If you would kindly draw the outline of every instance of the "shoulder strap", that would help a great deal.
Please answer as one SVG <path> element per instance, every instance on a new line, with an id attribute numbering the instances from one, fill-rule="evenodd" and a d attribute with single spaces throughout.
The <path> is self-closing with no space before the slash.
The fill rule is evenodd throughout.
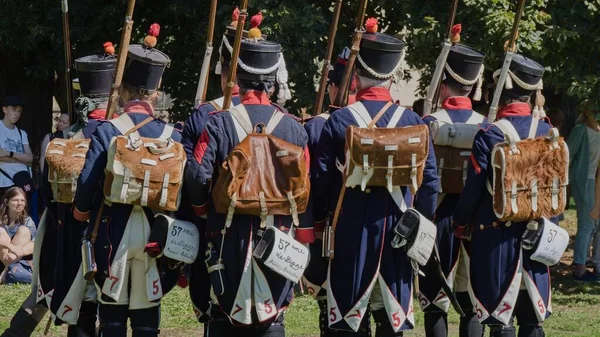
<path id="1" fill-rule="evenodd" d="M 113 119 L 109 122 L 117 128 L 122 135 L 127 136 L 135 132 L 140 128 L 148 123 L 154 119 L 149 117 L 138 125 L 136 125 L 128 114 L 125 113 L 115 119 Z"/>
<path id="2" fill-rule="evenodd" d="M 474 111 L 473 111 L 471 115 L 467 121 L 466 120 L 465 124 L 477 124 L 482 123 L 485 117 L 482 115 Z"/>
<path id="3" fill-rule="evenodd" d="M 364 128 L 366 128 L 368 125 L 372 120 L 368 112 L 364 106 L 361 102 L 357 102 L 353 104 L 348 106 L 348 108 L 352 114 L 359 127 Z"/>
<path id="4" fill-rule="evenodd" d="M 327 120 L 329 119 L 330 115 L 329 113 L 322 113 L 316 116 L 317 117 Z"/>
<path id="5" fill-rule="evenodd" d="M 396 106 L 396 109 L 393 114 L 392 117 L 388 123 L 387 128 L 392 128 L 396 127 L 397 124 L 403 115 L 406 109 L 405 108 L 400 106 Z"/>
<path id="6" fill-rule="evenodd" d="M 265 130 L 267 134 L 271 134 L 272 132 L 279 123 L 283 118 L 285 115 L 284 113 L 278 110 L 275 110 L 272 116 L 266 126 L 266 130 Z"/>
<path id="7" fill-rule="evenodd" d="M 232 117 L 238 138 L 240 142 L 246 137 L 246 135 L 252 132 L 252 126 L 251 121 L 247 112 L 247 111 L 243 105 L 241 105 L 234 107 L 230 108 L 229 111 Z"/>
<path id="8" fill-rule="evenodd" d="M 528 138 L 535 138 L 537 131 L 539 123 L 539 119 L 535 117 L 533 117 L 531 123 L 529 131 Z"/>
<path id="9" fill-rule="evenodd" d="M 159 137 L 157 138 L 161 140 L 166 140 L 170 138 L 172 135 L 174 131 L 174 127 L 170 125 L 166 124 L 165 125 L 163 131 Z"/>
<path id="10" fill-rule="evenodd" d="M 429 115 L 433 117 L 437 120 L 444 123 L 453 124 L 453 122 L 450 117 L 447 111 L 443 109 Z"/>
<path id="11" fill-rule="evenodd" d="M 218 111 L 222 110 L 222 108 L 224 101 L 224 97 L 221 97 L 214 100 L 208 102 L 208 104 L 209 104 L 215 108 Z"/>
<path id="12" fill-rule="evenodd" d="M 368 127 L 370 129 L 376 127 L 376 123 L 385 113 L 393 103 L 394 102 L 390 101 L 386 103 L 376 115 L 369 124 Z"/>
<path id="13" fill-rule="evenodd" d="M 493 124 L 499 128 L 505 135 L 509 135 L 514 138 L 515 141 L 520 141 L 521 139 L 518 133 L 514 127 L 508 120 L 503 119 L 498 121 L 497 121 Z"/>

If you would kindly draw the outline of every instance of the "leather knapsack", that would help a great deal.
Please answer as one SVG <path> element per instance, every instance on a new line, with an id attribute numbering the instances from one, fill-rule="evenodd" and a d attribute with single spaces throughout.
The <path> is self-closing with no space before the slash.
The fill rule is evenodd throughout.
<path id="1" fill-rule="evenodd" d="M 493 185 L 487 184 L 488 191 L 493 195 L 493 206 L 495 214 L 501 221 L 510 221 L 517 222 L 537 219 L 542 217 L 550 219 L 563 213 L 567 202 L 567 195 L 569 156 L 568 147 L 556 128 L 551 128 L 547 137 L 534 138 L 536 134 L 539 119 L 533 118 L 527 139 L 521 140 L 516 130 L 508 120 L 501 120 L 494 123 L 505 135 L 505 142 L 495 145 L 492 151 L 490 164 L 493 168 Z"/>
<path id="2" fill-rule="evenodd" d="M 106 199 L 112 202 L 149 207 L 156 210 L 177 211 L 180 202 L 184 168 L 186 161 L 186 156 L 182 145 L 172 140 L 173 127 L 165 125 L 162 135 L 157 138 L 150 138 L 142 137 L 136 132 L 140 127 L 154 120 L 151 116 L 136 126 L 126 113 L 110 121 L 123 135 L 112 138 L 108 151 L 108 156 L 104 186 L 104 194 Z"/>
<path id="3" fill-rule="evenodd" d="M 355 118 L 359 126 L 350 125 L 346 131 L 346 150 L 347 154 L 345 171 L 346 187 L 361 186 L 363 192 L 367 186 L 384 186 L 391 192 L 393 186 L 408 186 L 414 194 L 422 182 L 425 163 L 428 157 L 429 143 L 429 132 L 426 125 L 418 125 L 403 127 L 395 127 L 403 114 L 405 108 L 397 107 L 386 128 L 377 128 L 375 124 L 391 104 L 391 102 L 372 120 L 362 103 L 358 102 L 348 107 Z"/>
<path id="4" fill-rule="evenodd" d="M 234 213 L 261 216 L 261 225 L 264 226 L 268 215 L 292 215 L 294 224 L 298 225 L 298 214 L 305 212 L 310 191 L 310 183 L 304 149 L 270 134 L 278 124 L 285 114 L 275 109 L 271 118 L 267 125 L 259 124 L 253 127 L 247 112 L 242 104 L 229 110 L 233 120 L 240 143 L 233 149 L 219 171 L 219 176 L 212 189 L 212 196 L 215 208 L 218 213 L 228 214 L 226 225 L 230 226 Z"/>
<path id="5" fill-rule="evenodd" d="M 482 122 L 484 117 L 477 113 L 473 113 L 469 119 L 464 123 L 453 123 L 445 110 L 441 110 L 431 115 L 437 120 L 430 122 L 430 126 L 437 164 L 437 172 L 440 180 L 439 193 L 457 194 L 461 193 L 466 182 L 467 174 L 467 169 L 473 142 L 475 136 L 480 129 L 478 123 Z"/>

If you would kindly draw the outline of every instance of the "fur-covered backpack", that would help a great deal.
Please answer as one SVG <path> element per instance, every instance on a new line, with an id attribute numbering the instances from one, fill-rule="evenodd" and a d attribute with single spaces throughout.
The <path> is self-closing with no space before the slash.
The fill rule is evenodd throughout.
<path id="1" fill-rule="evenodd" d="M 89 148 L 90 140 L 84 139 L 82 133 L 77 133 L 70 139 L 55 138 L 50 141 L 46 149 L 46 161 L 48 165 L 48 179 L 53 193 L 54 201 L 61 203 L 72 203 L 74 198 L 77 187 L 77 181 L 85 163 L 86 155 Z"/>
<path id="2" fill-rule="evenodd" d="M 174 131 L 173 126 L 165 125 L 163 132 L 158 138 L 151 138 L 141 137 L 136 130 L 154 120 L 151 116 L 136 126 L 127 113 L 119 117 L 110 121 L 123 135 L 112 138 L 108 151 L 108 156 L 104 186 L 104 194 L 106 199 L 112 202 L 149 207 L 156 210 L 177 211 L 180 202 L 184 168 L 186 161 L 186 156 L 182 145 L 170 138 Z"/>
<path id="3" fill-rule="evenodd" d="M 567 195 L 569 156 L 568 147 L 556 128 L 551 129 L 546 137 L 534 138 L 539 124 L 539 119 L 533 117 L 528 138 L 521 140 L 516 130 L 508 120 L 501 120 L 494 123 L 504 134 L 505 142 L 496 145 L 493 149 L 491 157 L 491 164 L 493 168 L 493 186 L 487 185 L 489 191 L 493 197 L 493 206 L 495 214 L 501 221 L 511 221 L 515 222 L 526 221 L 542 218 L 551 218 L 563 214 L 567 201 Z"/>

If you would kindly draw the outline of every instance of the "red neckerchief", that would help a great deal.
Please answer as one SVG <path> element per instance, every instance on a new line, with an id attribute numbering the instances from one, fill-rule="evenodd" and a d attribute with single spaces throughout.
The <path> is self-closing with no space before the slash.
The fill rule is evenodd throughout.
<path id="1" fill-rule="evenodd" d="M 364 89 L 358 92 L 356 96 L 356 101 L 392 101 L 391 95 L 388 89 L 380 87 L 369 87 L 371 88 Z"/>
<path id="2" fill-rule="evenodd" d="M 506 106 L 499 111 L 498 112 L 498 117 L 496 117 L 496 120 L 500 120 L 507 117 L 526 117 L 531 115 L 531 106 L 527 103 L 511 103 Z"/>
<path id="3" fill-rule="evenodd" d="M 454 96 L 446 99 L 442 104 L 442 108 L 446 110 L 472 110 L 472 104 L 470 98 L 461 96 Z"/>
<path id="4" fill-rule="evenodd" d="M 126 113 L 140 113 L 147 114 L 151 116 L 153 116 L 153 109 L 149 102 L 141 101 L 131 101 L 125 104 L 124 111 Z"/>
<path id="5" fill-rule="evenodd" d="M 267 105 L 267 106 L 271 105 L 270 99 L 268 94 L 262 91 L 250 90 L 243 96 L 241 104 L 248 105 Z"/>
<path id="6" fill-rule="evenodd" d="M 106 116 L 106 110 L 104 109 L 96 109 L 90 113 L 88 117 L 88 119 L 100 120 L 104 120 Z M 113 118 L 118 117 L 115 113 L 113 116 Z"/>

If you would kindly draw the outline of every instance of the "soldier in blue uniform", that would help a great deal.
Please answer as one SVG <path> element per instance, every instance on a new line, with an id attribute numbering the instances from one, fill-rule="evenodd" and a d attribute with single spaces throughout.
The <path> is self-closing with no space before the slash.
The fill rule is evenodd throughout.
<path id="1" fill-rule="evenodd" d="M 484 116 L 472 110 L 472 103 L 469 95 L 476 85 L 475 100 L 480 100 L 481 94 L 484 54 L 479 51 L 465 45 L 456 44 L 451 47 L 445 66 L 442 83 L 440 89 L 440 99 L 442 103 L 442 109 L 423 118 L 424 122 L 429 125 L 436 120 L 442 123 L 455 123 L 478 124 L 484 121 Z M 454 236 L 451 229 L 452 219 L 460 194 L 456 193 L 449 194 L 442 191 L 438 196 L 438 205 L 435 215 L 435 221 L 438 229 L 437 234 L 437 244 L 443 271 L 450 286 L 454 285 L 456 296 L 465 314 L 460 321 L 459 336 L 464 337 L 482 337 L 482 327 L 473 311 L 473 307 L 468 294 L 468 282 L 466 269 L 468 265 L 468 241 L 462 241 Z M 434 260 L 432 258 L 423 270 L 426 277 L 420 276 L 420 292 L 418 296 L 420 304 L 424 312 L 426 337 L 444 337 L 448 336 L 447 325 L 447 314 L 450 302 L 441 285 Z M 439 169 L 443 157 L 436 154 Z M 468 152 L 461 148 L 461 152 Z M 473 142 L 471 137 L 469 144 Z"/>
<path id="2" fill-rule="evenodd" d="M 402 336 L 402 331 L 414 328 L 413 297 L 413 269 L 404 249 L 392 249 L 393 228 L 402 214 L 398 205 L 404 203 L 411 205 L 413 200 L 407 188 L 401 188 L 403 197 L 393 198 L 385 187 L 368 187 L 364 192 L 357 188 L 348 188 L 343 199 L 335 240 L 335 258 L 330 262 L 327 282 L 328 324 L 331 329 L 346 330 L 346 334 L 356 335 L 369 305 L 377 327 L 376 336 Z M 393 102 L 389 89 L 392 83 L 391 79 L 400 68 L 405 43 L 388 35 L 377 33 L 365 33 L 362 38 L 356 66 L 357 80 L 357 104 L 362 104 L 372 119 L 386 104 Z M 334 211 L 341 190 L 343 165 L 345 161 L 345 133 L 349 125 L 358 125 L 349 108 L 345 107 L 332 114 L 323 127 L 316 151 L 317 160 L 316 171 L 311 173 L 313 184 L 313 209 L 316 226 L 325 220 L 329 213 Z M 438 183 L 434 154 L 431 142 L 429 142 L 429 154 L 425 164 L 423 180 L 414 201 L 414 207 L 426 217 L 431 219 L 435 209 Z M 418 115 L 406 109 L 395 125 L 404 126 L 424 124 Z M 398 107 L 393 103 L 376 123 L 378 127 L 386 127 Z"/>
<path id="3" fill-rule="evenodd" d="M 319 226 L 315 227 L 316 241 L 310 245 L 311 260 L 304 274 L 303 280 L 310 294 L 317 300 L 320 309 L 319 320 L 319 326 L 322 337 L 338 336 L 343 333 L 335 330 L 329 329 L 328 324 L 327 298 L 326 294 L 325 283 L 327 276 L 328 258 L 322 257 L 323 233 L 324 227 L 322 222 Z M 324 125 L 327 120 L 330 116 L 330 113 L 322 113 L 309 119 L 304 126 L 308 136 L 308 148 L 311 155 L 311 173 L 316 171 L 317 159 L 315 151 Z M 346 46 L 343 51 L 338 56 L 335 64 L 328 74 L 328 91 L 330 102 L 333 102 L 337 94 L 346 66 L 348 57 L 350 53 L 350 49 Z M 356 82 L 354 79 L 354 72 L 351 72 L 352 82 L 350 88 L 348 98 L 348 104 L 353 104 L 356 100 Z M 367 312 L 367 318 L 363 320 L 363 324 L 360 329 L 363 336 L 371 336 L 371 330 L 369 324 L 369 317 L 370 313 Z M 313 220 L 312 213 L 312 195 L 307 210 L 306 218 Z M 332 113 L 338 110 L 338 107 L 330 106 L 329 111 Z"/>
<path id="4" fill-rule="evenodd" d="M 215 280 L 219 270 L 211 273 L 211 298 L 210 321 L 205 324 L 205 335 L 216 336 L 284 336 L 284 313 L 293 298 L 293 283 L 260 264 L 245 265 L 255 259 L 251 257 L 254 247 L 260 239 L 260 217 L 235 214 L 224 238 L 222 237 L 227 215 L 217 213 L 209 193 L 212 182 L 216 181 L 217 170 L 240 140 L 232 114 L 228 111 L 212 113 L 194 151 L 200 170 L 186 170 L 186 184 L 189 191 L 195 191 L 191 195 L 194 212 L 199 216 L 207 216 L 205 235 L 210 256 L 222 256 L 224 268 L 221 273 L 222 278 Z M 237 83 L 240 87 L 241 101 L 253 125 L 261 123 L 267 124 L 276 109 L 271 103 L 269 93 L 278 79 L 282 64 L 281 45 L 272 42 L 249 40 L 242 40 L 238 66 Z M 286 114 L 273 130 L 272 135 L 304 148 L 306 152 L 307 135 L 298 121 Z M 296 229 L 296 240 L 306 244 L 314 241 L 314 233 L 311 227 Z M 275 216 L 271 219 L 281 230 L 288 231 L 292 223 L 292 216 Z M 247 284 L 255 284 L 253 292 L 244 293 Z"/>
<path id="5" fill-rule="evenodd" d="M 100 336 L 123 337 L 127 336 L 127 318 L 130 319 L 134 337 L 158 337 L 160 318 L 160 300 L 176 283 L 179 273 L 179 269 L 172 270 L 158 260 L 150 257 L 145 251 L 153 214 L 151 208 L 117 203 L 103 205 L 98 233 L 94 248 L 98 270 L 94 279 L 97 291 L 97 299 L 99 303 Z M 153 105 L 161 77 L 170 60 L 164 53 L 147 45 L 129 45 L 127 66 L 123 75 L 123 85 L 120 91 L 119 101 L 134 125 L 140 124 L 153 116 Z M 91 220 L 90 232 L 105 199 L 102 187 L 104 183 L 108 149 L 112 138 L 122 134 L 111 122 L 101 122 L 92 136 L 84 167 L 79 178 L 74 206 L 74 215 L 77 220 L 84 221 Z M 158 138 L 170 127 L 157 117 L 137 130 L 141 137 Z M 172 131 L 171 138 L 176 142 L 180 142 L 180 134 Z"/>
<path id="6" fill-rule="evenodd" d="M 514 337 L 516 333 L 512 318 L 516 316 L 519 326 L 519 337 L 543 337 L 544 333 L 541 324 L 551 314 L 550 274 L 547 266 L 530 259 L 531 251 L 521 250 L 521 238 L 526 228 L 526 222 L 502 222 L 495 216 L 491 191 L 492 170 L 490 161 L 493 146 L 504 141 L 503 132 L 495 125 L 489 125 L 478 133 L 474 140 L 466 184 L 457 205 L 454 220 L 456 225 L 455 234 L 460 237 L 465 237 L 466 226 L 472 224 L 470 274 L 470 287 L 469 291 L 478 319 L 482 324 L 490 326 L 492 337 Z M 533 119 L 531 98 L 533 93 L 541 89 L 542 78 L 544 67 L 532 60 L 516 53 L 510 65 L 509 75 L 513 87 L 503 89 L 497 119 L 508 121 L 515 128 L 521 139 L 528 138 Z M 551 126 L 547 122 L 540 120 L 534 137 L 546 136 Z M 493 77 L 498 77 L 498 70 Z"/>
<path id="7" fill-rule="evenodd" d="M 75 220 L 72 213 L 73 204 L 54 203 L 56 207 L 56 215 L 49 211 L 48 217 L 57 217 L 58 225 L 58 242 L 56 254 L 57 258 L 55 273 L 55 286 L 51 304 L 51 310 L 56 317 L 55 324 L 60 324 L 64 322 L 70 324 L 68 336 L 81 337 L 95 336 L 97 315 L 96 291 L 93 283 L 86 281 L 80 268 L 82 264 L 81 243 L 88 223 Z M 78 109 L 79 127 L 83 127 L 76 133 L 70 132 L 71 138 L 83 138 L 90 139 L 100 120 L 105 118 L 106 106 L 116 67 L 116 55 L 89 55 L 75 60 L 76 68 L 78 72 L 81 91 L 81 96 L 77 100 L 75 105 Z M 46 177 L 43 185 L 45 201 L 48 205 L 53 198 L 51 188 Z M 45 165 L 44 176 L 47 177 L 48 165 Z"/>
<path id="8" fill-rule="evenodd" d="M 197 107 L 186 121 L 182 133 L 182 142 L 188 159 L 186 170 L 199 170 L 199 165 L 194 157 L 194 149 L 204 129 L 206 124 L 212 113 L 221 110 L 224 100 L 223 96 L 212 101 L 202 103 Z M 200 322 L 204 323 L 210 318 L 208 313 L 210 306 L 210 285 L 205 263 L 202 258 L 198 258 L 191 266 L 190 270 L 189 285 L 189 290 L 195 314 Z M 226 90 L 227 79 L 229 72 L 229 65 L 231 61 L 231 51 L 221 43 L 219 65 L 214 72 L 220 76 L 222 93 Z M 198 225 L 200 231 L 204 230 L 205 220 L 198 217 L 194 217 L 189 207 L 189 194 L 196 191 L 184 190 L 184 197 L 178 213 L 178 218 L 194 220 L 192 221 Z M 228 26 L 222 40 L 227 40 L 227 45 L 232 45 L 235 38 L 235 27 Z M 231 105 L 234 106 L 240 104 L 239 91 L 239 87 L 235 85 L 232 92 L 232 100 Z M 203 242 L 200 246 L 199 251 L 203 252 L 205 246 Z M 247 35 L 247 30 L 243 32 Z"/>

